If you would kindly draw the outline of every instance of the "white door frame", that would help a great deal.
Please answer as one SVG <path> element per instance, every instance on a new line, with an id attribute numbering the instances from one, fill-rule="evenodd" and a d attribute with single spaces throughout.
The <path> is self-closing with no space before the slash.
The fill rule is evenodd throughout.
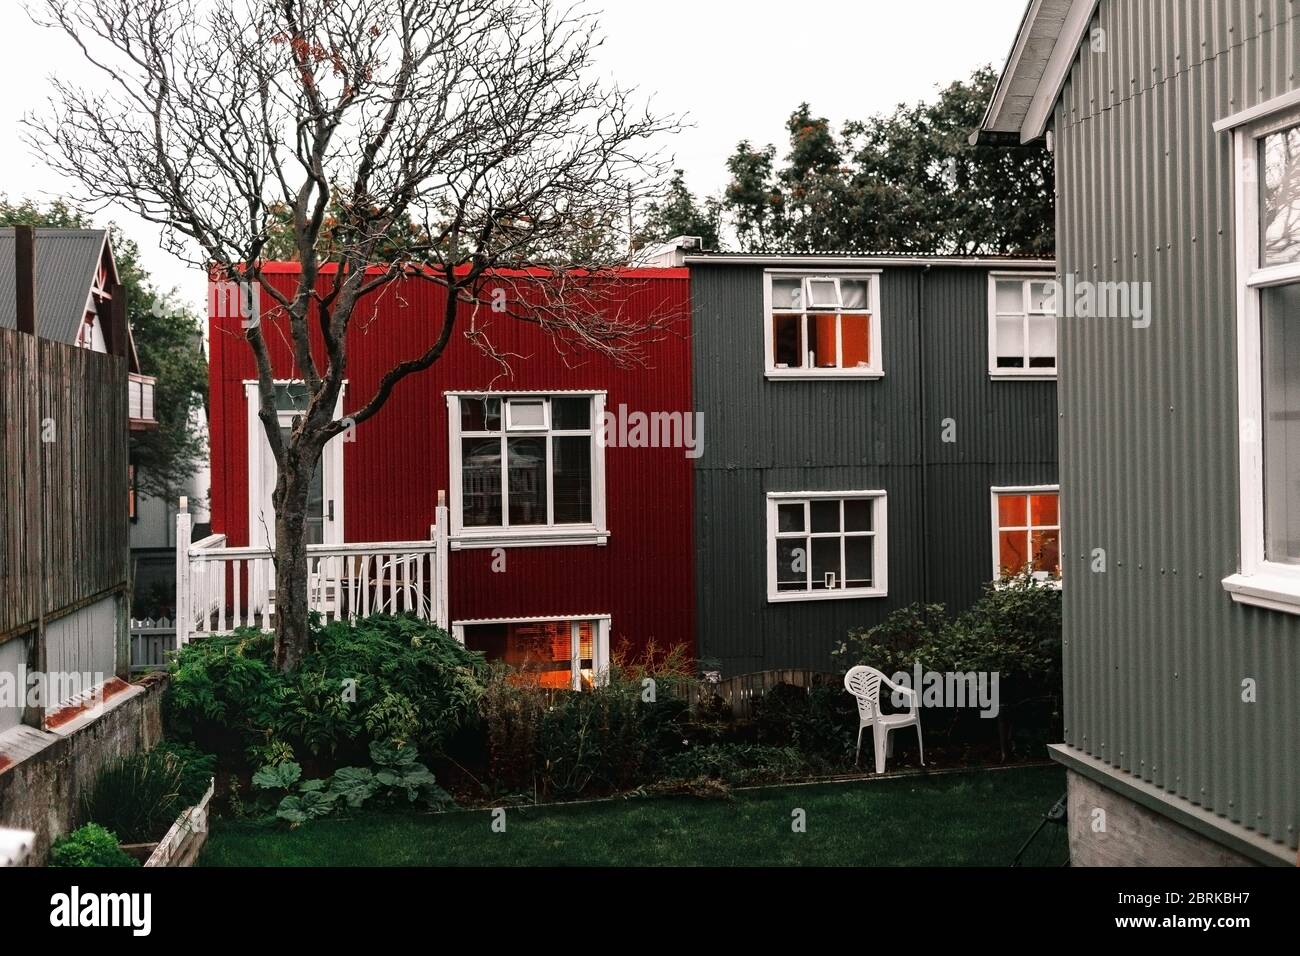
<path id="1" fill-rule="evenodd" d="M 248 462 L 248 513 L 250 546 L 274 548 L 274 516 L 271 500 L 277 473 L 273 455 L 259 416 L 260 402 L 257 382 L 246 380 L 244 384 L 247 410 Z M 328 545 L 344 543 L 344 503 L 343 450 L 346 436 L 342 434 L 329 441 L 322 452 L 322 477 L 325 512 L 321 540 Z M 347 386 L 345 381 L 336 402 L 335 419 L 340 418 Z M 280 411 L 279 416 L 280 424 L 290 424 L 296 412 Z M 274 385 L 296 384 L 297 380 L 276 379 Z"/>

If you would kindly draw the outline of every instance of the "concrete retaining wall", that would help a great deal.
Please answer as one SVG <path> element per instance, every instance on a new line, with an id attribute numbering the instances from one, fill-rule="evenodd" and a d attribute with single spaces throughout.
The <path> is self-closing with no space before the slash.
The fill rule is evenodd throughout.
<path id="1" fill-rule="evenodd" d="M 79 729 L 53 733 L 20 726 L 0 737 L 0 752 L 8 753 L 8 765 L 0 770 L 0 826 L 35 831 L 36 845 L 27 865 L 43 865 L 51 842 L 76 827 L 79 801 L 104 767 L 117 758 L 154 747 L 162 738 L 161 702 L 167 679 L 164 675 L 149 675 L 140 682 L 140 691 L 106 703 L 103 712 Z"/>

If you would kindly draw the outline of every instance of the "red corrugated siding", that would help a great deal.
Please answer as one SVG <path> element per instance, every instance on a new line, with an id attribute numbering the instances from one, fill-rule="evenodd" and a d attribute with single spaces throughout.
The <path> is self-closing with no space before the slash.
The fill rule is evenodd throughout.
<path id="1" fill-rule="evenodd" d="M 690 412 L 689 278 L 686 270 L 638 270 L 621 309 L 632 317 L 673 314 L 675 331 L 646 346 L 647 366 L 622 369 L 590 352 L 571 352 L 565 362 L 549 339 L 532 325 L 497 317 L 490 326 L 491 343 L 501 352 L 512 353 L 510 377 L 463 336 L 467 314 L 445 353 L 431 369 L 404 379 L 376 417 L 358 427 L 355 441 L 344 446 L 345 535 L 348 542 L 425 539 L 434 520 L 437 491 L 449 487 L 445 391 L 481 389 L 510 390 L 602 389 L 608 392 L 608 409 Z M 611 649 L 626 644 L 635 654 L 653 640 L 661 647 L 682 642 L 694 649 L 692 463 L 681 449 L 607 449 L 606 454 L 606 506 L 610 537 L 607 545 L 506 549 L 506 572 L 491 572 L 492 550 L 453 551 L 449 560 L 452 619 L 611 614 Z M 248 453 L 243 382 L 255 378 L 255 365 L 237 318 L 210 320 L 212 527 L 235 544 L 247 544 Z M 406 281 L 358 307 L 350 332 L 345 414 L 369 400 L 381 375 L 399 361 L 419 355 L 434 340 L 444 300 L 443 289 L 431 283 Z M 272 305 L 264 296 L 264 326 L 278 377 L 295 377 L 287 336 L 278 336 Z M 294 281 L 288 266 L 268 280 L 287 291 Z"/>

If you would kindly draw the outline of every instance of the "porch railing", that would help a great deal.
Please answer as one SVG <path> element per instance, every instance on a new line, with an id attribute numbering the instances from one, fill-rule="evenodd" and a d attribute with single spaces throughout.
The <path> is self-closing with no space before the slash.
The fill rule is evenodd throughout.
<path id="1" fill-rule="evenodd" d="M 348 620 L 376 613 L 410 613 L 444 628 L 449 628 L 447 588 L 447 507 L 440 502 L 430 540 L 417 541 L 307 545 L 307 584 L 310 610 L 319 613 L 325 621 Z M 274 628 L 277 592 L 274 553 L 270 548 L 226 546 L 226 535 L 218 534 L 190 543 L 192 519 L 183 497 L 177 517 L 177 553 L 176 644 L 179 649 L 192 638 L 229 633 L 241 627 Z"/>

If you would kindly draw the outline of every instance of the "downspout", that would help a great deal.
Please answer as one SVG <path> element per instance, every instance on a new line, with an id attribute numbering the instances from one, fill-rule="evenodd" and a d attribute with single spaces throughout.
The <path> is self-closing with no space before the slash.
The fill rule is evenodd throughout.
<path id="1" fill-rule="evenodd" d="M 930 423 L 927 399 L 926 358 L 924 336 L 927 306 L 927 280 L 931 267 L 928 263 L 921 267 L 918 277 L 917 366 L 917 377 L 920 400 L 920 443 L 921 457 L 920 480 L 920 536 L 922 544 L 921 581 L 921 600 L 923 604 L 929 604 L 931 551 L 928 518 L 928 473 L 929 467 L 928 444 Z"/>

